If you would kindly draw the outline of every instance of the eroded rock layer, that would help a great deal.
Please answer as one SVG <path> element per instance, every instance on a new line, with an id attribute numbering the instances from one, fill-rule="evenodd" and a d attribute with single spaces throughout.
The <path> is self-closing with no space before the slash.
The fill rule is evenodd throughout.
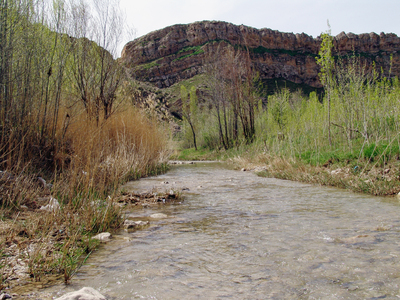
<path id="1" fill-rule="evenodd" d="M 320 88 L 321 84 L 318 78 L 319 68 L 315 60 L 320 47 L 321 41 L 320 37 L 314 38 L 304 33 L 300 34 L 286 33 L 268 29 L 256 29 L 242 25 L 238 26 L 230 23 L 213 21 L 204 21 L 183 25 L 176 25 L 155 31 L 126 44 L 122 52 L 122 58 L 133 78 L 151 83 L 161 88 L 165 88 L 183 79 L 187 79 L 205 71 L 203 67 L 206 60 L 222 43 L 232 45 L 239 49 L 249 48 L 253 63 L 263 79 L 279 78 Z M 374 33 L 357 35 L 343 32 L 334 37 L 334 55 L 341 56 L 356 54 L 371 68 L 374 63 L 377 71 L 383 70 L 384 76 L 400 76 L 400 38 L 394 34 Z"/>

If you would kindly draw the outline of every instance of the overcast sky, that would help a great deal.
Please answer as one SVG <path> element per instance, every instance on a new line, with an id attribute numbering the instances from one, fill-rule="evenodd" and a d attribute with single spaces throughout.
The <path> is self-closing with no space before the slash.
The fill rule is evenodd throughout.
<path id="1" fill-rule="evenodd" d="M 120 0 L 122 8 L 126 15 L 128 25 L 135 28 L 137 38 L 152 31 L 176 24 L 185 24 L 205 20 L 211 20 L 226 21 L 238 25 L 242 24 L 257 28 L 268 28 L 285 32 L 304 33 L 315 37 L 328 29 L 327 19 L 331 26 L 332 34 L 336 35 L 343 31 L 357 33 L 355 34 L 374 32 L 394 33 L 400 36 L 400 0 Z M 123 44 L 130 41 L 126 40 Z"/>

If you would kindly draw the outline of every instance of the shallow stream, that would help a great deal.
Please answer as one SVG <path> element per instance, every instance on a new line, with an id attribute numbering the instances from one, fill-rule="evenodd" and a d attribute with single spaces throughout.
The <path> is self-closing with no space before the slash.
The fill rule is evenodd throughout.
<path id="1" fill-rule="evenodd" d="M 341 190 L 275 179 L 261 178 L 250 172 L 234 171 L 219 163 L 198 163 L 193 165 L 174 166 L 167 174 L 128 183 L 123 189 L 139 191 L 183 189 L 184 202 L 180 204 L 140 209 L 128 213 L 129 219 L 150 219 L 151 225 L 143 230 L 121 234 L 90 257 L 74 278 L 70 286 L 59 285 L 46 290 L 56 296 L 87 286 L 93 287 L 109 299 L 352 299 L 400 299 L 400 201 L 396 198 L 371 197 Z M 151 219 L 150 214 L 163 213 L 169 217 L 162 219 Z"/>

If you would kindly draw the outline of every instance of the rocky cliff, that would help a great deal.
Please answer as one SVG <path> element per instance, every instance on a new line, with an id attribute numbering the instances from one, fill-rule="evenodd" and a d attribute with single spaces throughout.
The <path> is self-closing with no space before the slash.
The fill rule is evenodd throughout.
<path id="1" fill-rule="evenodd" d="M 207 57 L 215 51 L 221 43 L 229 44 L 241 49 L 248 48 L 254 65 L 263 79 L 285 79 L 295 83 L 304 84 L 314 87 L 320 87 L 321 83 L 318 78 L 319 68 L 315 60 L 320 47 L 321 39 L 304 34 L 285 33 L 268 29 L 256 29 L 242 25 L 238 26 L 230 23 L 213 21 L 205 21 L 184 25 L 176 25 L 152 32 L 129 43 L 123 48 L 122 59 L 128 69 L 131 76 L 136 79 L 149 82 L 161 88 L 168 87 L 181 80 L 190 78 L 205 71 L 203 65 Z M 377 70 L 383 70 L 385 76 L 400 76 L 400 38 L 394 34 L 374 33 L 357 35 L 343 32 L 334 37 L 334 55 L 343 56 L 358 54 L 370 67 L 374 61 Z"/>

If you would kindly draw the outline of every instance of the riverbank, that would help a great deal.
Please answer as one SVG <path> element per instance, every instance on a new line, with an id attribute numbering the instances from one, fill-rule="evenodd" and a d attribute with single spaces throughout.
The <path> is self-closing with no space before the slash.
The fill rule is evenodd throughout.
<path id="1" fill-rule="evenodd" d="M 165 134 L 163 125 L 149 119 L 140 111 L 129 107 L 120 111 L 99 124 L 84 115 L 75 118 L 63 135 L 57 135 L 56 145 L 41 148 L 27 135 L 13 151 L 7 154 L 8 161 L 13 162 L 9 168 L 4 168 L 0 173 L 0 292 L 22 294 L 18 291 L 29 291 L 31 287 L 42 287 L 56 280 L 68 282 L 89 255 L 95 250 L 99 243 L 93 237 L 102 232 L 119 230 L 123 223 L 121 202 L 116 201 L 122 195 L 118 188 L 127 181 L 165 172 L 170 151 L 169 136 Z"/>
<path id="2" fill-rule="evenodd" d="M 356 192 L 379 196 L 390 196 L 397 195 L 400 191 L 400 160 L 395 156 L 391 159 L 383 162 L 378 159 L 363 158 L 351 158 L 347 157 L 333 159 L 329 157 L 325 160 L 315 163 L 309 163 L 297 157 L 289 157 L 267 152 L 257 145 L 243 146 L 225 151 L 196 151 L 193 149 L 188 149 L 181 152 L 177 157 L 181 159 L 193 160 L 194 159 L 216 159 L 226 161 L 232 164 L 236 169 L 244 171 L 254 171 L 260 176 L 267 177 L 271 177 L 327 186 L 331 186 L 349 190 Z"/>
<path id="3" fill-rule="evenodd" d="M 383 166 L 375 166 L 373 165 L 362 168 L 363 167 L 349 163 L 343 163 L 327 164 L 319 166 L 315 166 L 305 163 L 300 160 L 268 155 L 264 154 L 257 157 L 246 158 L 240 157 L 235 157 L 231 159 L 234 165 L 238 168 L 249 171 L 254 171 L 260 176 L 267 177 L 271 177 L 321 185 L 324 186 L 331 186 L 349 190 L 356 192 L 379 196 L 389 196 L 396 195 L 400 192 L 399 169 L 399 164 L 396 162 L 388 163 Z"/>
<path id="4" fill-rule="evenodd" d="M 90 232 L 80 231 L 78 224 L 72 224 L 71 212 L 68 207 L 60 207 L 52 210 L 28 208 L 15 214 L 12 218 L 0 221 L 0 238 L 2 246 L 1 259 L 2 285 L 0 294 L 5 293 L 16 299 L 30 298 L 38 290 L 50 285 L 63 281 L 67 283 L 92 252 L 96 250 L 100 243 L 106 241 L 102 238 L 105 234 L 96 235 Z M 90 205 L 94 208 L 93 212 L 100 209 L 104 214 L 102 220 L 104 226 L 102 230 L 114 232 L 125 226 L 122 212 L 127 209 L 132 210 L 163 205 L 182 201 L 181 194 L 177 191 L 170 190 L 166 192 L 129 193 L 122 191 L 113 198 L 109 197 L 106 201 L 98 201 Z M 83 215 L 76 211 L 72 219 L 83 222 Z M 114 223 L 109 222 L 106 210 L 113 216 Z M 101 207 L 105 207 L 105 212 Z"/>

